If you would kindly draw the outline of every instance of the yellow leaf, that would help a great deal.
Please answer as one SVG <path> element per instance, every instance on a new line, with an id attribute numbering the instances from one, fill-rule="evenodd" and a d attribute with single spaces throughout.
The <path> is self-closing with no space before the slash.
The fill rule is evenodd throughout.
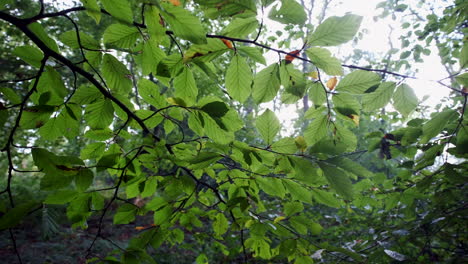
<path id="1" fill-rule="evenodd" d="M 287 218 L 283 216 L 279 216 L 274 219 L 274 223 L 278 223 L 278 222 L 283 220 Z"/>
<path id="2" fill-rule="evenodd" d="M 326 84 L 326 86 L 327 86 L 329 90 L 333 90 L 335 87 L 337 83 L 337 79 L 338 78 L 334 77 L 330 79 L 329 79 Z"/>
<path id="3" fill-rule="evenodd" d="M 355 126 L 359 126 L 359 116 L 354 114 L 352 114 L 348 116 L 353 120 L 353 122 L 357 125 Z"/>
<path id="4" fill-rule="evenodd" d="M 312 71 L 314 72 L 310 72 L 308 76 L 313 78 L 314 79 L 318 79 L 318 72 L 316 71 Z"/>
<path id="5" fill-rule="evenodd" d="M 167 102 L 172 105 L 176 105 L 185 107 L 186 105 L 185 101 L 183 99 L 176 97 L 170 97 L 166 99 Z"/>
<path id="6" fill-rule="evenodd" d="M 307 144 L 303 136 L 299 136 L 295 138 L 295 143 L 299 150 L 300 148 L 301 152 L 304 152 L 307 147 Z"/>

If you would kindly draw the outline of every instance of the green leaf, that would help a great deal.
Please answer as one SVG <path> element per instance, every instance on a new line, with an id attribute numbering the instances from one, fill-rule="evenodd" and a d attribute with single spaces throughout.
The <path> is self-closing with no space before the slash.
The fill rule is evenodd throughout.
<path id="1" fill-rule="evenodd" d="M 166 55 L 158 46 L 156 41 L 153 37 L 143 43 L 142 60 L 142 69 L 143 75 L 148 75 L 151 73 L 156 74 L 157 72 L 157 67 L 162 59 L 164 59 Z"/>
<path id="2" fill-rule="evenodd" d="M 276 196 L 282 199 L 284 198 L 286 191 L 284 187 L 281 179 L 274 178 L 270 177 L 264 177 L 266 178 L 260 177 L 258 177 L 254 180 L 258 183 L 260 190 L 264 191 L 267 194 L 272 196 Z"/>
<path id="3" fill-rule="evenodd" d="M 313 103 L 316 107 L 323 105 L 326 101 L 327 95 L 321 83 L 317 81 L 318 82 L 312 82 L 310 85 L 308 94 Z"/>
<path id="4" fill-rule="evenodd" d="M 106 144 L 102 142 L 93 142 L 95 143 L 90 143 L 85 146 L 85 147 L 81 149 L 80 158 L 84 160 L 91 159 L 98 159 L 101 157 L 105 150 L 106 146 Z"/>
<path id="5" fill-rule="evenodd" d="M 308 42 L 310 45 L 317 46 L 335 46 L 340 44 L 345 43 L 353 39 L 359 28 L 363 17 L 351 14 L 349 14 L 342 17 L 337 17 L 335 16 L 327 18 L 324 22 L 320 24 L 311 36 L 309 37 Z"/>
<path id="6" fill-rule="evenodd" d="M 461 49 L 459 61 L 460 63 L 460 69 L 463 69 L 468 67 L 468 42 L 465 41 L 462 49 Z"/>
<path id="7" fill-rule="evenodd" d="M 172 214 L 172 208 L 169 206 L 165 206 L 161 208 L 161 209 L 154 212 L 154 224 L 157 225 L 167 225 L 170 218 Z"/>
<path id="8" fill-rule="evenodd" d="M 19 57 L 24 61 L 34 67 L 38 68 L 41 66 L 41 62 L 43 58 L 43 54 L 41 50 L 33 46 L 23 46 L 17 47 L 13 50 L 13 54 L 17 55 Z"/>
<path id="9" fill-rule="evenodd" d="M 342 196 L 347 199 L 351 199 L 353 195 L 353 190 L 351 181 L 347 175 L 345 171 L 333 165 L 328 164 L 323 162 L 318 162 L 319 165 L 323 172 L 325 177 L 330 184 L 330 185 L 336 192 Z"/>
<path id="10" fill-rule="evenodd" d="M 289 222 L 292 227 L 300 234 L 303 235 L 307 235 L 308 231 L 308 225 L 310 224 L 308 220 L 304 216 L 300 215 L 298 216 L 294 216 L 289 219 Z"/>
<path id="11" fill-rule="evenodd" d="M 55 165 L 58 159 L 58 157 L 54 154 L 44 149 L 40 148 L 33 148 L 31 151 L 33 158 L 34 164 L 45 173 L 56 172 L 57 169 Z"/>
<path id="12" fill-rule="evenodd" d="M 281 0 L 281 8 L 277 11 L 276 6 L 272 8 L 268 16 L 271 19 L 284 24 L 292 24 L 303 25 L 307 19 L 307 15 L 304 10 L 304 7 L 298 3 L 294 0 Z"/>
<path id="13" fill-rule="evenodd" d="M 88 15 L 95 20 L 96 24 L 98 24 L 100 23 L 101 15 L 100 8 L 97 2 L 97 0 L 80 0 L 80 1 L 86 9 L 87 11 L 86 10 L 87 15 Z"/>
<path id="14" fill-rule="evenodd" d="M 224 29 L 221 34 L 228 37 L 239 38 L 243 38 L 247 37 L 247 36 L 258 28 L 258 22 L 255 16 L 251 17 L 245 18 L 236 18 L 225 28 Z"/>
<path id="15" fill-rule="evenodd" d="M 239 53 L 240 54 L 244 56 L 248 57 L 254 61 L 255 62 L 262 63 L 260 64 L 266 65 L 266 61 L 260 49 L 255 47 L 240 46 L 236 47 L 236 48 Z"/>
<path id="16" fill-rule="evenodd" d="M 83 192 L 87 190 L 92 184 L 93 183 L 94 175 L 92 171 L 90 169 L 86 168 L 82 168 L 82 170 L 81 168 L 76 176 L 75 174 L 75 183 L 77 190 Z"/>
<path id="17" fill-rule="evenodd" d="M 379 75 L 373 72 L 366 71 L 362 70 L 356 70 L 349 74 L 344 77 L 338 84 L 335 90 L 339 92 L 345 92 L 355 94 L 362 94 L 370 87 L 378 84 L 381 79 Z"/>
<path id="18" fill-rule="evenodd" d="M 310 230 L 312 235 L 318 235 L 322 232 L 323 228 L 319 223 L 314 222 L 310 224 Z"/>
<path id="19" fill-rule="evenodd" d="M 312 194 L 309 190 L 297 183 L 291 180 L 286 180 L 282 182 L 291 195 L 292 199 L 299 200 L 299 201 L 311 204 L 312 202 Z"/>
<path id="20" fill-rule="evenodd" d="M 129 204 L 125 204 L 121 206 L 120 206 L 113 218 L 113 224 L 128 224 L 134 220 L 135 219 L 136 211 L 137 207 L 133 205 Z"/>
<path id="21" fill-rule="evenodd" d="M 100 0 L 103 5 L 105 10 L 111 14 L 113 18 L 114 18 L 120 23 L 131 25 L 133 24 L 133 13 L 132 8 L 129 1 L 127 0 Z"/>
<path id="22" fill-rule="evenodd" d="M 19 224 L 22 219 L 33 209 L 33 207 L 37 205 L 37 203 L 32 201 L 30 201 L 18 205 L 8 211 L 0 217 L 0 230 L 4 230 L 10 228 L 12 228 Z"/>
<path id="23" fill-rule="evenodd" d="M 207 42 L 206 37 L 206 33 L 201 23 L 198 18 L 188 11 L 179 6 L 174 6 L 170 4 L 163 4 L 164 10 L 162 13 L 164 20 L 168 22 L 175 35 L 176 36 L 181 38 L 192 42 L 198 44 L 203 44 Z"/>
<path id="24" fill-rule="evenodd" d="M 38 128 L 45 124 L 49 119 L 51 115 L 54 111 L 54 107 L 50 106 L 38 106 L 34 107 L 26 108 L 23 112 L 23 116 L 22 114 L 20 122 L 20 127 L 23 129 L 31 129 Z"/>
<path id="25" fill-rule="evenodd" d="M 252 91 L 252 95 L 254 99 L 257 103 L 267 102 L 271 100 L 276 96 L 278 91 L 280 87 L 279 70 L 279 66 L 275 63 L 262 70 L 255 76 Z"/>
<path id="26" fill-rule="evenodd" d="M 145 181 L 145 185 L 144 189 L 141 193 L 141 196 L 142 198 L 149 197 L 155 194 L 158 182 L 156 177 L 151 177 Z"/>
<path id="27" fill-rule="evenodd" d="M 10 101 L 11 104 L 20 104 L 22 100 L 21 98 L 13 89 L 5 87 L 0 87 L 0 93 L 3 94 L 6 99 Z"/>
<path id="28" fill-rule="evenodd" d="M 46 125 L 41 126 L 39 130 L 39 134 L 40 134 L 42 139 L 49 140 L 54 140 L 61 136 L 63 136 L 66 129 L 66 122 L 67 120 L 63 118 L 51 118 L 44 124 Z"/>
<path id="29" fill-rule="evenodd" d="M 106 81 L 107 86 L 113 91 L 124 94 L 130 92 L 132 86 L 131 75 L 129 71 L 126 66 L 113 56 L 109 54 L 105 54 L 103 58 L 102 73 L 103 76 Z"/>
<path id="30" fill-rule="evenodd" d="M 417 107 L 418 103 L 418 99 L 415 94 L 413 90 L 409 85 L 405 84 L 401 84 L 397 89 L 394 95 L 393 96 L 393 105 L 397 111 L 401 113 L 404 117 L 406 117 Z"/>
<path id="31" fill-rule="evenodd" d="M 236 54 L 232 59 L 228 68 L 226 72 L 226 87 L 227 91 L 232 98 L 242 103 L 248 98 L 251 92 L 251 86 L 253 78 L 251 69 L 247 63 L 244 58 Z"/>
<path id="32" fill-rule="evenodd" d="M 227 232 L 228 228 L 229 228 L 229 224 L 226 217 L 222 213 L 218 213 L 215 218 L 214 222 L 213 223 L 213 230 L 215 233 L 215 234 L 219 236 L 222 235 Z"/>
<path id="33" fill-rule="evenodd" d="M 138 91 L 140 96 L 148 103 L 152 105 L 157 108 L 162 108 L 166 106 L 167 104 L 163 95 L 160 94 L 160 90 L 158 86 L 153 82 L 147 79 L 141 78 L 138 83 Z"/>
<path id="34" fill-rule="evenodd" d="M 184 99 L 184 100 L 188 105 L 192 105 L 195 104 L 197 97 L 198 93 L 198 89 L 194 78 L 192 73 L 190 69 L 186 67 L 184 67 L 182 71 L 179 75 L 175 77 L 173 83 L 175 90 L 175 96 Z"/>
<path id="35" fill-rule="evenodd" d="M 435 114 L 428 122 L 424 124 L 422 128 L 423 132 L 419 143 L 422 144 L 428 143 L 432 138 L 436 136 L 446 127 L 448 122 L 453 121 L 458 115 L 457 111 L 456 111 L 452 109 L 447 109 L 442 112 Z"/>
<path id="36" fill-rule="evenodd" d="M 463 86 L 468 86 L 468 72 L 465 73 L 460 75 L 459 75 L 455 77 L 456 81 Z"/>
<path id="37" fill-rule="evenodd" d="M 285 215 L 289 217 L 290 216 L 294 215 L 294 214 L 302 212 L 304 209 L 304 207 L 302 203 L 300 202 L 288 202 L 283 204 L 283 211 Z"/>
<path id="38" fill-rule="evenodd" d="M 294 138 L 290 137 L 286 137 L 281 139 L 280 140 L 275 142 L 271 145 L 271 149 L 276 152 L 288 154 L 295 154 L 293 153 L 297 152 L 298 148 L 296 144 L 296 140 Z"/>
<path id="39" fill-rule="evenodd" d="M 111 24 L 105 31 L 103 37 L 103 41 L 106 45 L 106 47 L 115 47 L 125 49 L 131 49 L 135 44 L 140 35 L 140 34 L 137 28 L 133 26 L 129 26 L 121 24 Z"/>
<path id="40" fill-rule="evenodd" d="M 203 112 L 199 112 L 201 115 L 198 116 L 199 120 L 204 120 L 201 122 L 205 133 L 209 138 L 220 144 L 227 144 L 234 140 L 234 134 L 228 131 L 225 123 L 221 120 L 220 119 L 216 120 L 207 114 Z"/>
<path id="41" fill-rule="evenodd" d="M 279 121 L 275 114 L 271 110 L 267 109 L 266 109 L 263 114 L 258 117 L 255 123 L 257 129 L 265 142 L 268 146 L 272 143 L 274 138 L 280 130 L 281 126 Z"/>
<path id="42" fill-rule="evenodd" d="M 214 152 L 200 152 L 196 157 L 189 160 L 188 161 L 190 164 L 190 168 L 195 169 L 200 169 L 205 168 L 214 163 L 222 158 L 223 157 L 219 154 Z"/>
<path id="43" fill-rule="evenodd" d="M 344 126 L 337 124 L 335 124 L 335 135 L 334 140 L 338 142 L 344 143 L 347 146 L 346 151 L 353 151 L 356 149 L 357 145 L 357 138 L 355 134 Z"/>
<path id="44" fill-rule="evenodd" d="M 148 29 L 148 31 L 152 39 L 157 43 L 161 43 L 166 36 L 166 30 L 164 26 L 160 24 L 160 19 L 149 19 L 145 21 Z M 151 5 L 146 5 L 148 6 L 145 6 L 144 14 L 146 18 L 158 18 L 160 17 L 160 13 L 159 9 L 155 6 Z"/>
<path id="45" fill-rule="evenodd" d="M 102 141 L 106 140 L 114 136 L 114 135 L 111 129 L 107 128 L 102 129 L 92 130 L 92 129 L 85 132 L 84 137 L 95 140 Z"/>
<path id="46" fill-rule="evenodd" d="M 91 103 L 96 100 L 102 99 L 104 97 L 103 96 L 96 87 L 92 86 L 83 85 L 78 87 L 78 88 L 73 95 L 71 102 L 76 103 L 80 105 L 85 105 Z"/>
<path id="47" fill-rule="evenodd" d="M 333 164 L 336 166 L 341 168 L 347 172 L 356 175 L 356 177 L 363 178 L 367 178 L 372 176 L 374 174 L 368 170 L 364 167 L 358 163 L 353 161 L 350 159 L 342 157 L 338 157 L 340 158 L 335 158 L 329 159 L 326 161 Z"/>
<path id="48" fill-rule="evenodd" d="M 220 118 L 226 115 L 226 114 L 229 110 L 229 109 L 225 103 L 220 101 L 216 101 L 205 104 L 200 109 L 209 115 L 213 118 Z"/>
<path id="49" fill-rule="evenodd" d="M 65 204 L 71 201 L 76 198 L 77 194 L 77 192 L 72 190 L 61 190 L 49 195 L 48 195 L 44 202 L 46 204 L 54 204 L 58 205 L 61 204 Z"/>
<path id="50" fill-rule="evenodd" d="M 59 36 L 59 40 L 64 44 L 72 48 L 76 49 L 80 48 L 80 43 L 82 48 L 89 49 L 99 49 L 100 47 L 99 41 L 98 41 L 93 37 L 83 32 L 80 32 L 79 35 L 80 38 L 78 42 L 78 39 L 76 31 L 72 30 L 73 31 L 68 31 L 63 33 Z"/>
<path id="51" fill-rule="evenodd" d="M 323 70 L 326 74 L 331 75 L 343 75 L 343 69 L 339 60 L 331 55 L 330 51 L 326 49 L 322 48 L 313 47 L 306 50 L 306 53 L 309 58 L 314 64 L 317 67 Z"/>
<path id="52" fill-rule="evenodd" d="M 85 115 L 85 119 L 88 123 L 87 124 L 93 129 L 103 129 L 108 127 L 112 123 L 113 119 L 114 109 L 111 101 L 107 99 L 102 99 L 90 104 L 86 108 Z"/>
<path id="53" fill-rule="evenodd" d="M 207 256 L 203 253 L 201 253 L 196 259 L 196 264 L 209 264 L 209 261 Z"/>
<path id="54" fill-rule="evenodd" d="M 322 204 L 329 206 L 329 207 L 340 208 L 341 203 L 340 202 L 335 196 L 333 193 L 325 191 L 318 189 L 313 189 L 312 192 L 312 196 L 315 201 Z"/>
<path id="55" fill-rule="evenodd" d="M 303 256 L 299 255 L 297 256 L 296 256 L 294 264 L 311 264 L 315 263 L 311 256 Z"/>
<path id="56" fill-rule="evenodd" d="M 328 115 L 326 114 L 322 114 L 313 120 L 309 125 L 304 133 L 304 137 L 306 141 L 309 146 L 313 145 L 317 142 L 328 135 Z"/>
<path id="57" fill-rule="evenodd" d="M 63 102 L 63 98 L 69 93 L 63 82 L 60 74 L 52 67 L 46 65 L 46 70 L 41 76 L 38 83 L 37 87 L 37 91 L 42 94 L 48 93 L 48 99 L 44 102 L 40 102 L 43 104 L 55 105 L 59 104 Z"/>
<path id="58" fill-rule="evenodd" d="M 362 103 L 364 110 L 369 111 L 375 110 L 377 109 L 384 108 L 389 102 L 392 97 L 394 91 L 397 85 L 393 82 L 385 82 L 380 84 L 378 88 L 373 92 L 364 94 L 363 98 L 362 99 Z"/>
<path id="59" fill-rule="evenodd" d="M 30 30 L 49 48 L 54 51 L 58 53 L 59 51 L 57 44 L 54 39 L 50 38 L 49 36 L 42 26 L 42 25 L 36 22 L 32 23 L 27 26 L 29 30 Z"/>
<path id="60" fill-rule="evenodd" d="M 359 115 L 361 107 L 360 103 L 357 100 L 353 95 L 345 93 L 341 93 L 333 95 L 332 100 L 337 111 L 342 114 L 346 116 L 353 115 L 351 114 L 358 115 Z"/>

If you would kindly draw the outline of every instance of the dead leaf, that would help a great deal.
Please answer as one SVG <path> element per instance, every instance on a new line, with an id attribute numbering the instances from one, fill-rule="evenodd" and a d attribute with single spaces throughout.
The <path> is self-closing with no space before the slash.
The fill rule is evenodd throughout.
<path id="1" fill-rule="evenodd" d="M 222 38 L 221 37 L 221 41 L 230 49 L 234 49 L 233 48 L 232 42 L 226 39 Z"/>
<path id="2" fill-rule="evenodd" d="M 326 84 L 327 88 L 331 91 L 332 90 L 336 87 L 337 83 L 337 79 L 338 78 L 334 77 L 330 79 L 329 79 Z"/>
<path id="3" fill-rule="evenodd" d="M 295 56 L 299 56 L 298 55 L 300 52 L 300 50 L 295 50 L 290 52 L 288 53 L 290 54 L 286 55 L 285 61 L 286 59 L 286 63 L 290 63 L 297 57 L 293 57 Z M 290 55 L 291 53 L 292 55 Z M 292 56 L 293 54 L 294 56 Z"/>

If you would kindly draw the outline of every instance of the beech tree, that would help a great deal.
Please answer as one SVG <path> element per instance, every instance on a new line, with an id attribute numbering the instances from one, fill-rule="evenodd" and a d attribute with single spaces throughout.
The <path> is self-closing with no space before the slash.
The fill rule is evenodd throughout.
<path id="1" fill-rule="evenodd" d="M 76 230 L 96 226 L 83 257 L 90 263 L 165 263 L 157 250 L 166 246 L 181 254 L 180 249 L 193 258 L 173 258 L 178 263 L 301 263 L 328 262 L 389 263 L 393 261 L 428 262 L 450 262 L 466 258 L 466 190 L 468 135 L 466 116 L 468 52 L 466 34 L 468 3 L 458 0 L 446 8 L 442 16 L 431 14 L 421 18 L 416 8 L 431 8 L 422 1 L 419 7 L 403 1 L 385 1 L 379 4 L 381 18 L 399 15 L 404 33 L 401 49 L 393 48 L 382 61 L 369 61 L 366 65 L 348 64 L 333 54 L 334 48 L 356 39 L 362 19 L 359 15 L 326 16 L 330 1 L 323 1 L 319 23 L 312 25 L 315 1 L 277 0 L 140 0 L 82 0 L 73 7 L 57 10 L 41 1 L 1 1 L 2 56 L 0 98 L 0 167 L 2 174 L 0 197 L 0 231 L 9 237 L 18 262 L 22 264 L 22 250 L 16 236 L 26 222 L 39 215 L 51 226 L 55 222 L 46 209 L 62 208 L 69 224 Z M 432 83 L 452 91 L 437 107 L 429 108 L 419 101 L 407 80 L 415 78 L 410 65 L 423 60 L 435 42 L 448 77 Z M 118 233 L 119 227 L 132 226 L 135 234 L 124 247 L 113 244 L 116 250 L 102 254 L 95 246 L 102 240 L 114 242 L 103 230 L 109 218 Z M 285 104 L 300 104 L 298 125 L 292 135 L 282 136 L 283 125 L 278 115 Z M 264 28 L 266 18 L 285 25 L 286 30 L 274 36 Z M 27 194 L 22 190 L 34 185 L 36 190 Z M 142 226 L 134 222 L 139 218 L 149 221 Z"/>

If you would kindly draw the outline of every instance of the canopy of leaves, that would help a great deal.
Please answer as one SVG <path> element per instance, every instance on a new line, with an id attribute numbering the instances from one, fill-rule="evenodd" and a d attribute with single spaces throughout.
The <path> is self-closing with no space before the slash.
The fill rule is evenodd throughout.
<path id="1" fill-rule="evenodd" d="M 278 0 L 140 1 L 82 0 L 65 9 L 35 1 L 0 1 L 1 54 L 0 77 L 0 241 L 9 253 L 5 261 L 21 263 L 27 246 L 22 245 L 22 231 L 42 227 L 43 237 L 61 236 L 60 230 L 69 225 L 86 246 L 79 259 L 92 263 L 306 263 L 322 262 L 395 263 L 462 262 L 466 255 L 466 191 L 468 135 L 466 114 L 468 50 L 466 36 L 468 5 L 463 1 L 454 1 L 440 17 L 431 14 L 417 22 L 425 28 L 401 24 L 409 38 L 416 34 L 418 44 L 408 50 L 404 35 L 401 49 L 390 49 L 384 60 L 374 59 L 367 62 L 364 54 L 341 58 L 336 48 L 362 36 L 360 27 L 363 17 L 352 14 L 331 17 L 330 1 L 324 0 L 322 10 L 314 9 L 314 1 Z M 403 65 L 421 61 L 434 40 L 448 77 L 430 82 L 452 92 L 437 107 L 426 107 L 406 80 L 416 77 L 398 72 Z M 385 11 L 375 19 L 401 12 L 401 19 L 420 19 L 416 8 L 393 0 L 379 4 Z M 285 30 L 273 33 L 267 29 L 266 19 L 281 23 Z M 299 114 L 294 128 L 285 125 L 293 116 L 285 105 L 292 105 Z M 110 236 L 126 229 L 124 242 L 116 244 Z M 313 20 L 318 10 L 321 18 L 314 25 Z"/>

